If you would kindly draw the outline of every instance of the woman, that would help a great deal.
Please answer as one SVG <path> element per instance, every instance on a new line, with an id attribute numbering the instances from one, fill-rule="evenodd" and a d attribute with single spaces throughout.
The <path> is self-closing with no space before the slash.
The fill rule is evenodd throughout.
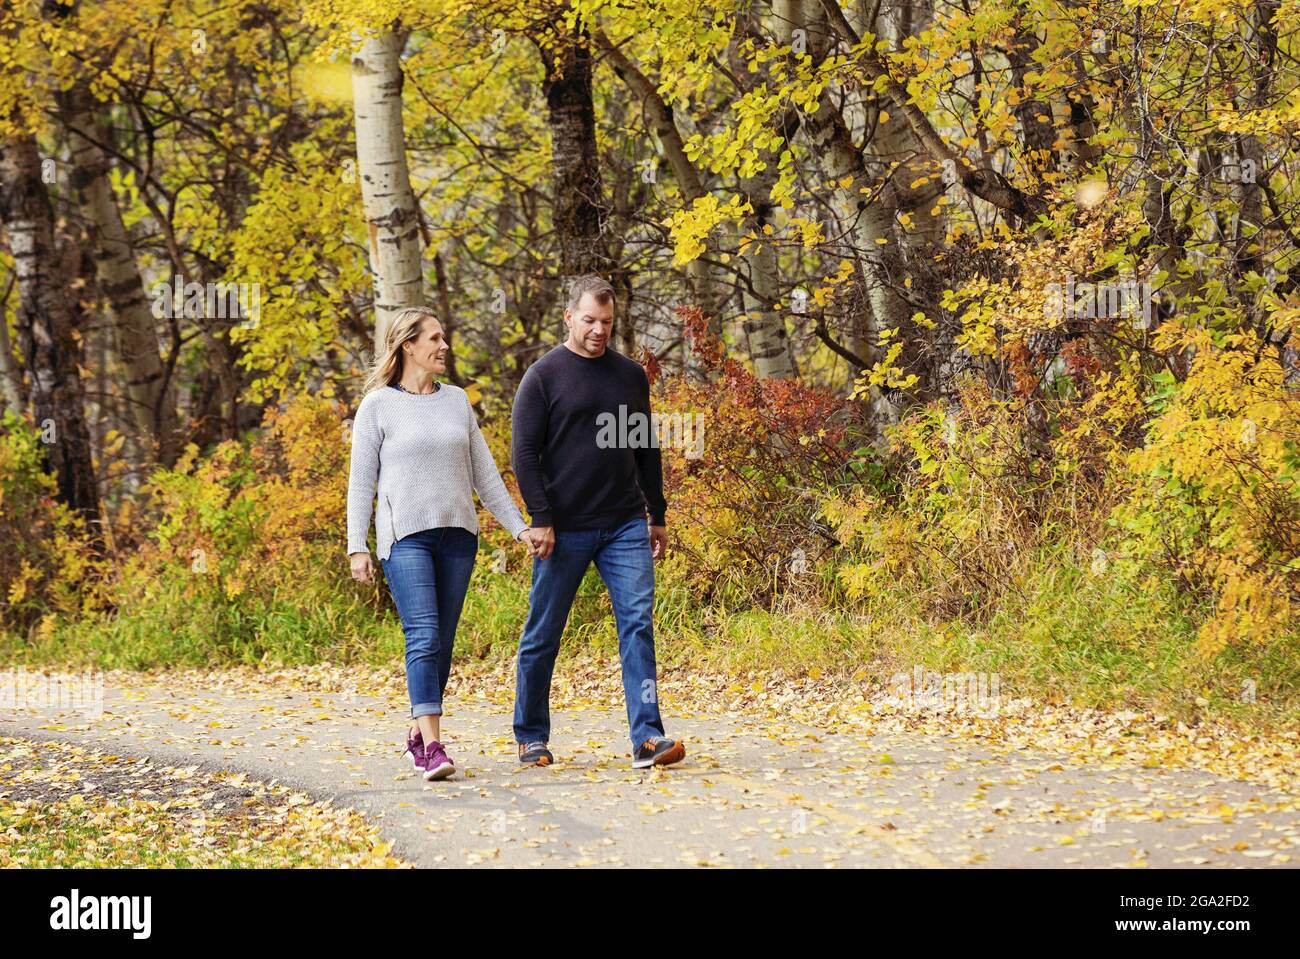
<path id="1" fill-rule="evenodd" d="M 423 308 L 406 308 L 395 316 L 354 418 L 347 512 L 347 540 L 353 579 L 370 583 L 374 574 L 367 544 L 373 501 L 378 491 L 375 519 L 378 554 L 404 629 L 407 679 L 413 725 L 408 732 L 405 755 L 427 781 L 444 779 L 456 771 L 443 745 L 440 724 L 454 637 L 476 557 L 478 524 L 473 499 L 474 490 L 497 520 L 535 555 L 534 537 L 504 486 L 465 392 L 453 384 L 436 382 L 433 377 L 446 372 L 447 342 L 434 312 Z"/>

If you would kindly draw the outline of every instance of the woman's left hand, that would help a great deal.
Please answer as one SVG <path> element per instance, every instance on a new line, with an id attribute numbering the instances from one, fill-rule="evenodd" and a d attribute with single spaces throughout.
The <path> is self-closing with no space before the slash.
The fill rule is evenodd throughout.
<path id="1" fill-rule="evenodd" d="M 365 583 L 373 582 L 373 568 L 369 551 L 350 554 L 350 564 L 352 577 L 357 581 Z"/>

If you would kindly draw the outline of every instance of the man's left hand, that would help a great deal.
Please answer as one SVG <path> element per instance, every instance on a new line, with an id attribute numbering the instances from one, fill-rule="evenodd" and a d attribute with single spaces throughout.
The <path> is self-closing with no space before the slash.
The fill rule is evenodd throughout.
<path id="1" fill-rule="evenodd" d="M 666 526 L 649 525 L 649 529 L 652 548 L 652 558 L 657 561 L 666 555 L 668 547 L 668 535 Z"/>

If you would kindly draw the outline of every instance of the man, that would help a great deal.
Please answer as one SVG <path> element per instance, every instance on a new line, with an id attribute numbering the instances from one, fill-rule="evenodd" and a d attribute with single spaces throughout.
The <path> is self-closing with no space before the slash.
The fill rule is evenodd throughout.
<path id="1" fill-rule="evenodd" d="M 521 764 L 547 765 L 554 761 L 548 746 L 550 731 L 549 696 L 554 663 L 573 600 L 588 567 L 594 562 L 610 594 L 616 620 L 634 769 L 679 762 L 686 755 L 683 743 L 665 736 L 658 705 L 652 619 L 654 595 L 653 561 L 666 555 L 667 539 L 660 453 L 650 421 L 649 381 L 641 365 L 607 347 L 614 322 L 614 289 L 600 276 L 587 275 L 573 282 L 564 315 L 568 337 L 527 370 L 514 401 L 512 459 L 519 487 L 536 533 L 530 608 L 519 645 L 514 729 Z M 615 422 L 641 421 L 641 430 L 624 431 L 611 442 L 610 418 Z"/>

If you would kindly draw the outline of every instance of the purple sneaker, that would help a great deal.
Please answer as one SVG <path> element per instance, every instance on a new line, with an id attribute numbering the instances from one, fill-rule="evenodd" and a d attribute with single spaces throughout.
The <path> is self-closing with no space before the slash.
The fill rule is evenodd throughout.
<path id="1" fill-rule="evenodd" d="M 422 772 L 424 767 L 425 749 L 421 732 L 417 729 L 413 737 L 408 729 L 408 734 L 404 758 L 410 760 L 416 771 Z"/>
<path id="2" fill-rule="evenodd" d="M 443 780 L 456 772 L 454 764 L 448 756 L 441 742 L 434 741 L 429 743 L 424 753 L 423 777 L 426 781 Z"/>

